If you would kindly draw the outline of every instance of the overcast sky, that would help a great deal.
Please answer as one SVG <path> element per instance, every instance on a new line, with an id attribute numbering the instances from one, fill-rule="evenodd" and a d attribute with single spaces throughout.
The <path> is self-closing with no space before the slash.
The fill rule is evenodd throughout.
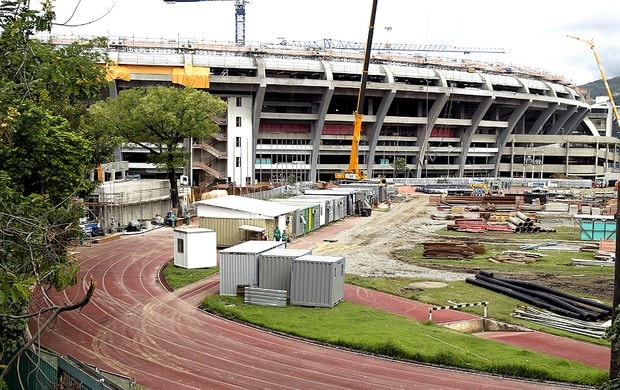
<path id="1" fill-rule="evenodd" d="M 557 0 L 524 0 L 508 2 L 494 0 L 437 0 L 427 1 L 405 0 L 378 0 L 374 39 L 375 43 L 425 44 L 504 49 L 504 54 L 471 54 L 470 59 L 524 66 L 560 75 L 578 85 L 602 78 L 593 53 L 588 44 L 566 37 L 569 34 L 593 41 L 608 79 L 620 75 L 620 3 L 616 0 L 599 0 L 592 2 Z M 77 27 L 54 26 L 52 33 L 59 35 L 98 35 L 176 39 L 180 38 L 200 40 L 235 42 L 235 0 L 211 0 L 189 3 L 166 4 L 163 0 L 55 0 L 57 22 L 78 25 L 100 18 L 97 22 Z M 321 40 L 326 38 L 365 43 L 367 36 L 372 0 L 250 0 L 246 6 L 246 42 L 279 42 L 282 37 L 291 40 Z M 450 56 L 446 53 L 428 53 L 429 55 Z"/>

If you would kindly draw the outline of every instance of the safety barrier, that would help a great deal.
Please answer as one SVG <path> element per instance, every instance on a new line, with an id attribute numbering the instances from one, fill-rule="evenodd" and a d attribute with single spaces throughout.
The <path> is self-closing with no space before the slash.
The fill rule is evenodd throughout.
<path id="1" fill-rule="evenodd" d="M 447 306 L 433 306 L 429 308 L 429 321 L 432 321 L 432 312 L 436 310 L 453 309 L 465 307 L 482 306 L 484 307 L 484 313 L 483 315 L 485 319 L 487 316 L 487 308 L 488 304 L 487 300 L 482 302 L 472 303 L 464 303 Z"/>

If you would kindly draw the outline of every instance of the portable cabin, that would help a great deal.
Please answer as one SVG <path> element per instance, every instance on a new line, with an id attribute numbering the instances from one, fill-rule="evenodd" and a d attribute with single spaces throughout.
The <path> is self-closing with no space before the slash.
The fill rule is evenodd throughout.
<path id="1" fill-rule="evenodd" d="M 312 250 L 304 249 L 281 248 L 279 247 L 267 251 L 259 255 L 258 264 L 259 268 L 258 287 L 266 289 L 287 290 L 287 296 L 290 295 L 290 286 L 292 261 L 296 258 L 310 254 Z"/>
<path id="2" fill-rule="evenodd" d="M 326 202 L 325 210 L 326 218 L 325 223 L 327 224 L 339 220 L 343 219 L 347 216 L 346 207 L 346 196 L 334 194 L 330 196 L 312 195 L 300 195 L 292 197 L 291 199 L 312 199 L 324 201 Z"/>
<path id="3" fill-rule="evenodd" d="M 328 256 L 306 255 L 293 259 L 291 267 L 290 300 L 290 305 L 322 307 L 327 307 L 331 308 L 344 299 L 345 259 L 339 256 Z"/>
<path id="4" fill-rule="evenodd" d="M 293 213 L 293 216 L 289 224 L 295 237 L 302 235 L 317 229 L 320 227 L 320 217 L 321 211 L 319 201 L 303 201 L 293 198 L 289 198 L 287 199 L 278 199 L 273 201 L 276 202 L 298 207 L 297 211 Z"/>
<path id="5" fill-rule="evenodd" d="M 339 188 L 353 188 L 364 189 L 368 191 L 371 195 L 371 204 L 375 204 L 387 202 L 388 197 L 386 184 L 376 183 L 342 183 Z"/>
<path id="6" fill-rule="evenodd" d="M 370 191 L 362 188 L 352 188 L 334 187 L 336 188 L 318 189 L 308 189 L 304 191 L 304 195 L 316 195 L 325 196 L 344 195 L 346 200 L 346 211 L 347 215 L 357 215 L 361 214 L 361 209 L 371 207 L 370 200 L 371 196 L 369 195 Z"/>
<path id="7" fill-rule="evenodd" d="M 214 267 L 217 266 L 217 257 L 216 234 L 214 230 L 202 228 L 174 228 L 174 265 L 180 267 L 189 269 Z"/>
<path id="8" fill-rule="evenodd" d="M 248 286 L 253 286 L 258 284 L 258 259 L 261 254 L 270 250 L 280 247 L 284 248 L 286 242 L 278 241 L 248 241 L 219 251 L 220 265 L 220 295 L 233 296 L 238 295 L 239 289 Z"/>
<path id="9" fill-rule="evenodd" d="M 268 240 L 273 238 L 273 232 L 276 226 L 282 231 L 287 228 L 287 222 L 291 219 L 296 207 L 284 204 L 232 195 L 197 201 L 197 212 L 200 227 L 215 230 L 217 234 L 217 246 L 222 247 L 229 247 L 251 239 L 258 239 L 263 231 L 266 235 Z"/>

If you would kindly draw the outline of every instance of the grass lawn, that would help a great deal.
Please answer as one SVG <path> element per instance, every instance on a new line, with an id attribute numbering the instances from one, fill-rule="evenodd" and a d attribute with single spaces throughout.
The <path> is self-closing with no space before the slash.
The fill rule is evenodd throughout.
<path id="1" fill-rule="evenodd" d="M 281 308 L 244 304 L 242 297 L 208 296 L 203 304 L 203 308 L 227 317 L 307 339 L 384 356 L 415 361 L 469 369 L 515 377 L 557 381 L 586 385 L 600 385 L 608 379 L 609 372 L 581 364 L 462 333 L 428 322 L 416 321 L 345 301 L 339 303 L 333 308 L 319 308 L 292 306 Z"/>

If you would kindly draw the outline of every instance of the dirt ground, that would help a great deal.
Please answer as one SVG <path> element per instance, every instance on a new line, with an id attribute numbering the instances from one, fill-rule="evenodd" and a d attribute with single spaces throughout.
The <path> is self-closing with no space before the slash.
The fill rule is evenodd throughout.
<path id="1" fill-rule="evenodd" d="M 356 224 L 351 228 L 340 232 L 327 242 L 321 244 L 313 249 L 314 253 L 324 255 L 340 255 L 346 258 L 347 272 L 367 277 L 408 277 L 438 281 L 447 281 L 462 280 L 472 276 L 480 269 L 469 267 L 465 261 L 461 267 L 436 263 L 422 267 L 407 261 L 403 254 L 426 241 L 445 241 L 446 237 L 441 237 L 435 232 L 446 225 L 446 220 L 433 220 L 431 214 L 438 214 L 436 207 L 429 205 L 428 195 L 414 192 L 411 188 L 399 187 L 399 200 L 392 202 L 389 209 L 387 205 L 381 205 L 365 222 Z M 612 300 L 614 286 L 613 275 L 594 279 L 582 276 L 578 268 L 574 273 L 558 275 L 527 270 L 503 273 L 502 276 L 544 284 L 548 287 L 576 294 L 590 295 L 601 299 Z M 469 240 L 479 242 L 497 242 L 497 236 L 487 236 L 473 233 Z M 505 237 L 503 241 L 514 240 L 516 245 L 520 242 L 518 237 Z"/>

